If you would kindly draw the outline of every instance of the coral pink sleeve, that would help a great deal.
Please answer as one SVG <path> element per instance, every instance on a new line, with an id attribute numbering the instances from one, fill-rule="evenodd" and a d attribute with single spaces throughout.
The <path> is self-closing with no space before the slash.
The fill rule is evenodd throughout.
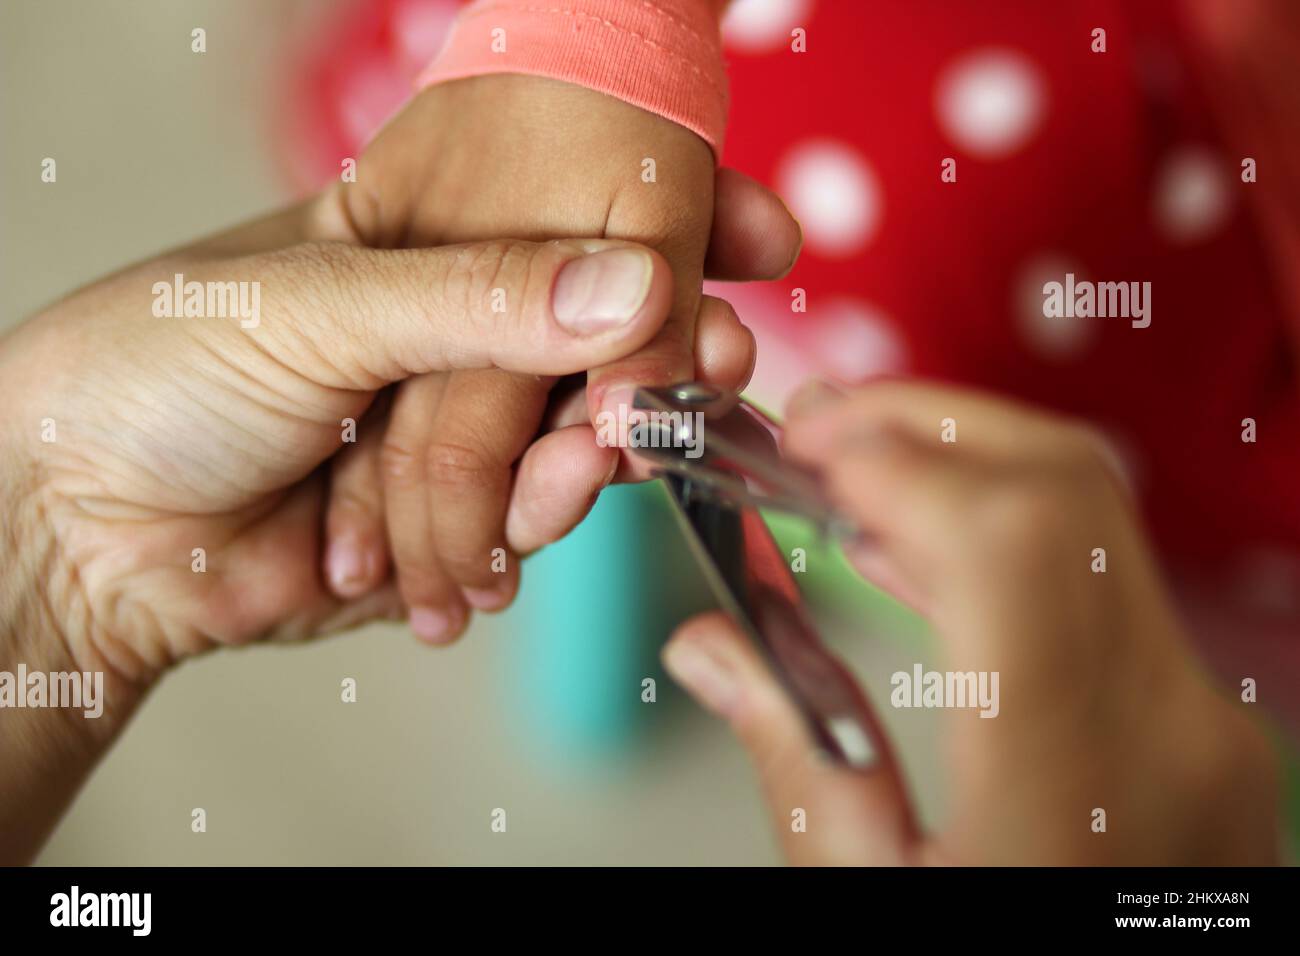
<path id="1" fill-rule="evenodd" d="M 442 81 L 494 73 L 532 74 L 575 83 L 616 97 L 678 123 L 699 134 L 720 156 L 726 120 L 727 96 L 719 33 L 719 16 L 727 0 L 475 0 L 462 11 L 442 51 L 416 82 L 420 88 Z"/>

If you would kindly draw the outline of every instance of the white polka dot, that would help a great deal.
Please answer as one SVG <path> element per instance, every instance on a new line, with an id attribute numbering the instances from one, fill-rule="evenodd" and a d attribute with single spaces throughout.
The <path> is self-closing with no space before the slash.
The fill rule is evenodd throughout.
<path id="1" fill-rule="evenodd" d="M 1021 270 L 1014 287 L 1015 311 L 1020 331 L 1029 348 L 1042 358 L 1057 362 L 1070 359 L 1084 352 L 1096 333 L 1096 323 L 1093 318 L 1072 316 L 1052 317 L 1045 314 L 1046 295 L 1042 289 L 1047 282 L 1056 281 L 1065 284 L 1067 274 L 1073 273 L 1077 282 L 1085 279 L 1083 267 L 1076 261 L 1058 253 L 1046 253 L 1031 259 Z"/>
<path id="2" fill-rule="evenodd" d="M 1006 49 L 983 49 L 965 55 L 940 74 L 936 90 L 936 111 L 940 126 L 955 145 L 980 158 L 991 159 L 1004 157 L 1024 145 L 1039 124 L 1045 107 L 1046 87 L 1034 66 L 1022 54 Z"/>
<path id="3" fill-rule="evenodd" d="M 906 348 L 889 319 L 874 306 L 854 299 L 836 299 L 817 307 L 810 306 L 803 340 L 806 348 L 818 361 L 824 371 L 846 382 L 858 382 L 874 375 L 903 371 L 906 360 Z"/>
<path id="4" fill-rule="evenodd" d="M 854 150 L 837 142 L 825 140 L 801 143 L 786 156 L 777 172 L 778 189 L 803 227 L 806 246 L 810 251 L 832 258 L 848 257 L 859 251 L 876 232 L 882 212 L 882 193 L 876 178 L 868 165 Z"/>
<path id="5" fill-rule="evenodd" d="M 1157 224 L 1170 240 L 1181 243 L 1191 243 L 1205 238 L 1223 224 L 1228 212 L 1229 197 L 1224 173 L 1218 158 L 1205 147 L 1184 147 L 1170 156 L 1160 171 L 1155 184 L 1154 213 Z"/>
<path id="6" fill-rule="evenodd" d="M 811 0 L 734 0 L 726 12 L 722 25 L 722 33 L 726 44 L 739 51 L 749 53 L 768 52 L 791 43 L 791 31 L 796 27 L 807 25 L 811 8 Z"/>

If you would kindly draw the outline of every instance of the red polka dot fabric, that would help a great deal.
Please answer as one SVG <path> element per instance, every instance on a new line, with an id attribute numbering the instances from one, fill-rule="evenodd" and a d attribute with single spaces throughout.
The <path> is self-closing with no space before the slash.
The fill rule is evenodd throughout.
<path id="1" fill-rule="evenodd" d="M 787 281 L 730 294 L 761 337 L 756 389 L 776 401 L 809 373 L 855 381 L 877 374 L 919 375 L 982 387 L 1085 418 L 1109 435 L 1160 541 L 1173 560 L 1220 573 L 1267 554 L 1273 576 L 1287 576 L 1300 540 L 1300 429 L 1287 308 L 1241 179 L 1241 156 L 1230 152 L 1214 126 L 1187 31 L 1175 4 L 998 2 L 737 2 L 724 25 L 733 100 L 724 162 L 757 176 L 780 191 L 805 229 L 804 253 Z M 1043 285 L 1068 274 L 1080 281 L 1151 283 L 1150 326 L 1137 329 L 1126 317 L 1045 318 Z M 791 30 L 805 29 L 807 53 L 792 52 Z M 1241 441 L 1245 418 L 1256 419 L 1259 441 Z M 1105 28 L 1106 52 L 1092 50 L 1096 27 Z M 792 311 L 801 289 L 807 311 Z"/>

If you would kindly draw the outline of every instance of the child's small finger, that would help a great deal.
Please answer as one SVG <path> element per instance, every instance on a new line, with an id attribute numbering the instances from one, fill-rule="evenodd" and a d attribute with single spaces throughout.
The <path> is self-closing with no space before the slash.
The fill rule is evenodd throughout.
<path id="1" fill-rule="evenodd" d="M 504 531 L 516 463 L 534 438 L 545 410 L 550 380 L 492 370 L 451 372 L 432 425 L 425 451 L 435 546 L 441 567 L 457 582 L 468 604 L 481 611 L 498 611 L 512 602 L 518 586 L 516 557 L 509 554 Z"/>
<path id="2" fill-rule="evenodd" d="M 767 280 L 780 278 L 790 271 L 798 255 L 802 242 L 802 233 L 797 222 L 776 194 L 752 178 L 732 169 L 718 169 L 715 180 L 714 219 L 704 271 L 709 278 L 727 281 Z"/>
<path id="3" fill-rule="evenodd" d="M 440 564 L 437 553 L 425 455 L 429 434 L 448 376 L 444 373 L 416 377 L 407 381 L 397 392 L 380 456 L 384 487 L 385 516 L 392 560 L 400 592 L 409 612 L 410 625 L 417 637 L 430 644 L 442 645 L 453 642 L 463 631 L 469 620 L 469 611 L 457 586 Z"/>
<path id="4" fill-rule="evenodd" d="M 617 449 L 598 445 L 592 428 L 586 424 L 570 426 L 542 436 L 529 447 L 520 461 L 506 519 L 506 538 L 509 548 L 520 555 L 526 555 L 563 537 L 587 515 L 600 491 L 613 479 L 621 454 Z"/>
<path id="5" fill-rule="evenodd" d="M 357 424 L 356 443 L 347 443 L 331 462 L 329 490 L 325 524 L 324 577 L 332 593 L 346 600 L 354 600 L 372 591 L 386 578 L 388 565 L 388 550 L 385 530 L 383 490 L 379 464 L 379 452 L 385 420 L 369 417 Z"/>
<path id="6" fill-rule="evenodd" d="M 696 328 L 695 357 L 697 379 L 730 391 L 739 392 L 747 385 L 754 368 L 756 357 L 756 343 L 752 332 L 742 324 L 734 308 L 725 300 L 711 296 L 704 296 L 701 301 Z"/>

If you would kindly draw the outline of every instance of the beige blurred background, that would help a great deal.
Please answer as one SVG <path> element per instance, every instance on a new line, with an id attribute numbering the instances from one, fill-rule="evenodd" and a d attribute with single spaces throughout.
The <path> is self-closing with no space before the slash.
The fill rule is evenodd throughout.
<path id="1" fill-rule="evenodd" d="M 726 731 L 686 702 L 663 693 L 651 722 L 663 724 L 614 755 L 570 759 L 539 750 L 506 676 L 521 619 L 514 616 L 477 623 L 460 646 L 436 653 L 418 645 L 400 625 L 377 626 L 309 646 L 253 648 L 192 661 L 165 679 L 96 773 L 39 859 L 42 864 L 770 864 L 779 859 L 745 759 Z M 3 144 L 0 148 L 0 325 L 6 329 L 74 287 L 130 262 L 266 210 L 289 198 L 269 145 L 278 53 L 331 5 L 324 0 L 5 0 L 0 7 L 0 92 Z M 867 634 L 833 634 L 878 704 L 887 701 L 889 674 L 918 660 L 915 642 L 866 625 Z M 933 714 L 881 711 L 896 734 L 926 817 L 938 809 Z M 344 676 L 358 681 L 358 703 L 343 704 L 338 689 Z M 208 53 L 190 53 L 190 30 L 207 29 Z M 489 816 L 497 806 L 508 811 L 507 833 L 492 833 Z M 40 182 L 41 160 L 57 159 L 57 184 Z M 207 812 L 207 833 L 191 833 L 191 809 Z M 611 621 L 608 640 L 620 640 L 618 621 Z"/>

